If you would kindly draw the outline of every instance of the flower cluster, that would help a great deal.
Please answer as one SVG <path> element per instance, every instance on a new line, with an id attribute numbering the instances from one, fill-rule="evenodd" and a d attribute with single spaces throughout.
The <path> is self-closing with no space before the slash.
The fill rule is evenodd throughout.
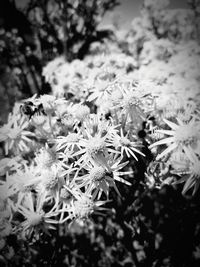
<path id="1" fill-rule="evenodd" d="M 95 73 L 92 83 L 87 83 L 87 92 L 84 101 L 77 102 L 73 96 L 69 99 L 48 95 L 34 96 L 16 104 L 6 123 L 0 129 L 4 155 L 0 162 L 1 168 L 1 208 L 2 220 L 9 224 L 11 232 L 23 238 L 38 237 L 42 231 L 47 233 L 57 225 L 64 223 L 69 224 L 75 220 L 86 220 L 94 213 L 100 213 L 107 209 L 103 205 L 110 201 L 110 191 L 113 190 L 120 197 L 120 183 L 130 186 L 132 184 L 133 168 L 132 164 L 145 156 L 142 150 L 142 142 L 138 139 L 137 134 L 143 120 L 151 109 L 145 102 L 153 101 L 146 92 L 142 83 L 123 78 L 113 77 L 111 72 L 105 71 L 104 64 L 101 69 L 102 73 Z M 0 238 L 5 239 L 6 235 Z M 104 105 L 100 106 L 103 101 Z"/>
<path id="2" fill-rule="evenodd" d="M 0 223 L 1 227 L 0 240 L 1 249 L 5 247 L 6 239 L 11 233 L 23 238 L 39 237 L 43 231 L 48 234 L 60 224 L 70 225 L 74 221 L 80 222 L 87 220 L 94 213 L 101 214 L 106 211 L 106 205 L 110 200 L 111 192 L 115 195 L 120 197 L 120 185 L 131 186 L 134 176 L 137 161 L 145 161 L 146 151 L 151 152 L 154 160 L 146 162 L 145 176 L 146 180 L 145 186 L 152 187 L 161 187 L 165 184 L 177 185 L 184 183 L 182 190 L 183 194 L 195 194 L 198 190 L 200 183 L 200 124 L 199 81 L 200 77 L 198 71 L 200 51 L 195 40 L 176 43 L 173 38 L 166 39 L 155 36 L 147 26 L 145 19 L 152 19 L 144 11 L 143 20 L 137 19 L 133 21 L 133 29 L 127 34 L 130 56 L 116 52 L 111 55 L 90 55 L 83 60 L 75 60 L 69 63 L 62 57 L 57 58 L 47 64 L 43 71 L 46 80 L 52 87 L 52 95 L 35 95 L 16 104 L 8 117 L 7 123 L 0 127 L 0 138 L 2 153 L 0 160 Z M 144 9 L 150 12 L 153 1 L 145 1 Z M 163 1 L 160 5 L 156 2 L 158 11 L 167 5 L 169 1 Z M 181 16 L 177 24 L 181 24 L 183 29 L 186 18 Z M 165 16 L 162 11 L 163 26 L 168 27 L 164 23 Z M 158 28 L 158 35 L 163 32 Z"/>

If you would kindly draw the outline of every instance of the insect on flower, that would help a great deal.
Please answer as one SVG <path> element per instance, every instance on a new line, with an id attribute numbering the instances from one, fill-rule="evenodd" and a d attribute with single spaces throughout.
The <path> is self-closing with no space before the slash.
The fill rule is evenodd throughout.
<path id="1" fill-rule="evenodd" d="M 27 115 L 31 120 L 32 116 L 37 115 L 46 115 L 44 111 L 43 105 L 41 103 L 38 105 L 37 105 L 30 101 L 26 101 L 25 103 L 20 106 L 20 110 L 22 114 Z"/>

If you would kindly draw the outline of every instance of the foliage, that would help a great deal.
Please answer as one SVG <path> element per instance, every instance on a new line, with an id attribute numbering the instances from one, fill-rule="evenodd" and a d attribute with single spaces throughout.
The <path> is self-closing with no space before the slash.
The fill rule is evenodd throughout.
<path id="1" fill-rule="evenodd" d="M 39 2 L 33 0 L 27 5 L 26 13 L 37 32 L 37 35 L 41 44 L 41 52 L 45 57 L 44 53 L 50 48 L 50 53 L 55 53 L 56 48 L 59 54 L 63 50 L 67 60 L 70 61 L 76 58 L 83 59 L 87 53 L 92 42 L 97 41 L 102 41 L 104 37 L 108 36 L 110 32 L 98 30 L 97 26 L 100 22 L 106 11 L 111 10 L 119 3 L 115 0 L 100 0 L 85 1 L 81 0 L 71 1 L 70 0 L 66 1 L 61 0 L 57 1 L 53 0 L 49 1 L 44 0 Z"/>

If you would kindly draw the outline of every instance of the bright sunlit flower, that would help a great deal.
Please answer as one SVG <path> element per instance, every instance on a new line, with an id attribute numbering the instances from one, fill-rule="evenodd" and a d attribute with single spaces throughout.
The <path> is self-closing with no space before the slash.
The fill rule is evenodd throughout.
<path id="1" fill-rule="evenodd" d="M 74 118 L 78 121 L 82 121 L 81 122 L 89 116 L 90 112 L 90 110 L 88 106 L 81 104 L 76 104 L 72 106 L 70 110 L 70 113 L 73 114 Z"/>
<path id="2" fill-rule="evenodd" d="M 198 123 L 193 119 L 191 119 L 188 123 L 182 122 L 178 117 L 177 119 L 177 124 L 171 121 L 164 119 L 162 120 L 172 129 L 170 130 L 157 130 L 155 131 L 159 133 L 168 135 L 169 137 L 166 138 L 158 141 L 151 145 L 150 148 L 152 148 L 159 145 L 168 145 L 168 146 L 162 153 L 157 156 L 157 160 L 163 157 L 173 151 L 177 149 L 181 149 L 185 150 L 185 148 L 190 147 L 194 148 L 198 146 L 198 142 L 200 141 L 200 124 Z"/>
<path id="3" fill-rule="evenodd" d="M 126 82 L 116 84 L 116 87 L 121 91 L 122 95 L 119 99 L 115 99 L 114 102 L 114 109 L 121 109 L 121 115 L 123 115 L 122 125 L 125 125 L 128 119 L 136 125 L 140 125 L 144 119 L 145 117 L 143 101 L 144 98 L 145 100 L 145 94 L 142 90 L 138 90 L 138 86 L 137 84 L 127 80 Z"/>
<path id="4" fill-rule="evenodd" d="M 2 215 L 4 213 L 8 214 L 9 219 L 11 220 L 12 218 L 12 211 L 13 211 L 15 206 L 14 204 L 13 197 L 15 196 L 16 192 L 15 188 L 11 185 L 5 181 L 6 182 L 1 181 L 0 186 L 0 211 Z"/>
<path id="5" fill-rule="evenodd" d="M 59 160 L 59 155 L 56 151 L 56 148 L 54 147 L 50 147 L 46 144 L 44 148 L 40 149 L 40 150 L 36 155 L 35 160 L 37 164 L 38 168 L 45 169 L 51 168 L 53 164 L 54 165 L 56 166 L 61 164 L 61 162 Z"/>
<path id="6" fill-rule="evenodd" d="M 132 156 L 133 158 L 134 156 L 135 160 L 138 160 L 136 155 L 135 154 L 135 153 L 139 154 L 143 156 L 145 156 L 141 151 L 136 148 L 137 147 L 141 147 L 141 145 L 136 143 L 136 142 L 131 141 L 128 137 L 129 134 L 127 133 L 125 137 L 122 129 L 121 127 L 120 132 L 120 136 L 118 135 L 116 135 L 110 138 L 111 142 L 117 150 L 120 150 L 122 158 L 124 153 L 125 153 L 128 158 Z"/>
<path id="7" fill-rule="evenodd" d="M 65 136 L 58 136 L 55 140 L 55 144 L 57 152 L 58 151 L 62 151 L 62 149 L 65 154 L 66 152 L 67 151 L 71 151 L 72 153 L 76 151 L 78 150 L 76 149 L 81 149 L 79 142 L 81 139 L 81 135 L 78 133 L 74 133 L 72 132 Z"/>
<path id="8" fill-rule="evenodd" d="M 23 161 L 20 157 L 21 156 L 15 156 L 17 157 L 10 158 L 6 157 L 0 160 L 0 176 L 2 176 L 6 174 L 8 172 L 12 172 L 17 170 L 20 169 L 20 168 L 24 162 Z"/>
<path id="9" fill-rule="evenodd" d="M 86 220 L 94 213 L 98 214 L 99 212 L 101 215 L 101 211 L 103 211 L 107 209 L 100 207 L 103 205 L 108 201 L 94 201 L 94 199 L 89 196 L 85 194 L 81 194 L 81 195 L 76 197 L 76 199 L 71 203 L 72 204 L 65 209 L 59 211 L 63 212 L 67 212 L 68 214 L 68 216 L 62 220 L 60 220 L 60 223 L 64 223 L 66 221 L 79 220 L 84 221 Z"/>
<path id="10" fill-rule="evenodd" d="M 84 136 L 88 137 L 91 136 L 97 136 L 102 137 L 107 136 L 105 137 L 109 138 L 109 136 L 113 136 L 116 135 L 118 130 L 117 129 L 118 125 L 114 125 L 114 123 L 112 119 L 107 120 L 102 116 L 98 114 L 90 114 L 90 117 L 86 119 L 83 123 L 82 131 Z"/>
<path id="11" fill-rule="evenodd" d="M 102 165 L 107 165 L 105 158 L 105 155 L 108 153 L 110 144 L 106 142 L 106 137 L 99 137 L 98 135 L 93 137 L 91 136 L 87 139 L 81 139 L 79 143 L 81 147 L 80 151 L 79 151 L 73 155 L 75 156 L 79 156 L 80 155 L 82 156 L 78 159 L 77 164 L 81 164 L 84 165 L 88 163 L 89 162 L 94 162 L 97 164 Z"/>
<path id="12" fill-rule="evenodd" d="M 40 192 L 46 192 L 51 198 L 53 197 L 56 199 L 60 189 L 63 185 L 64 183 L 64 179 L 62 175 L 61 177 L 61 171 L 63 171 L 55 166 L 50 167 L 52 168 L 40 170 L 42 171 L 41 172 L 39 176 L 40 180 L 40 182 L 38 185 L 37 190 Z"/>
<path id="13" fill-rule="evenodd" d="M 194 195 L 198 190 L 200 185 L 200 160 L 199 156 L 195 154 L 191 149 L 189 152 L 187 148 L 187 153 L 188 159 L 185 159 L 183 163 L 183 161 L 179 162 L 179 165 L 177 162 L 177 166 L 179 166 L 179 168 L 177 168 L 173 171 L 174 173 L 179 175 L 180 177 L 175 184 L 184 183 L 185 183 L 182 192 L 184 194 L 186 194 L 186 192 L 193 188 L 192 194 Z"/>
<path id="14" fill-rule="evenodd" d="M 39 195 L 38 194 L 36 200 L 34 197 L 32 193 L 29 193 L 25 198 L 23 202 L 18 208 L 18 212 L 19 212 L 23 215 L 25 220 L 21 223 L 20 227 L 22 228 L 22 235 L 25 237 L 30 237 L 33 232 L 35 232 L 37 236 L 38 235 L 40 231 L 41 230 L 42 230 L 47 233 L 49 229 L 55 229 L 54 225 L 52 224 L 57 224 L 57 220 L 51 218 L 58 215 L 58 209 L 56 205 L 53 205 L 53 206 L 49 211 L 45 213 L 43 209 L 43 207 L 46 202 L 46 194 L 44 193 Z"/>
<path id="15" fill-rule="evenodd" d="M 65 102 L 65 100 L 61 98 L 60 99 L 56 99 L 56 97 L 52 95 L 50 95 L 44 94 L 46 95 L 41 95 L 40 98 L 37 99 L 36 102 L 38 105 L 41 104 L 42 104 L 43 107 L 46 114 L 49 115 L 54 113 L 57 107 L 60 103 Z"/>
<path id="16" fill-rule="evenodd" d="M 74 178 L 74 181 L 77 185 L 79 188 L 86 187 L 87 189 L 87 193 L 92 195 L 95 199 L 98 194 L 98 198 L 99 200 L 103 191 L 107 197 L 108 199 L 109 194 L 109 190 L 113 187 L 119 195 L 121 195 L 120 194 L 114 181 L 118 181 L 123 183 L 127 185 L 131 185 L 130 183 L 121 177 L 121 176 L 125 175 L 129 175 L 133 172 L 129 171 L 119 171 L 122 169 L 128 164 L 128 160 L 127 162 L 122 162 L 121 164 L 121 158 L 122 157 L 118 158 L 112 156 L 110 156 L 106 158 L 107 165 L 99 165 L 90 163 L 83 167 L 88 171 L 88 174 L 82 176 L 78 176 Z"/>
<path id="17" fill-rule="evenodd" d="M 88 101 L 91 102 L 95 100 L 98 105 L 99 105 L 109 97 L 111 90 L 110 86 L 111 87 L 115 82 L 116 76 L 111 70 L 107 70 L 102 67 L 100 68 L 102 69 L 95 71 L 93 71 L 93 75 L 91 76 L 91 80 L 89 81 L 91 88 L 90 93 L 91 91 L 91 93 L 88 98 Z"/>
<path id="18" fill-rule="evenodd" d="M 31 137 L 35 136 L 35 134 L 25 129 L 29 126 L 29 122 L 24 119 L 26 118 L 22 118 L 19 120 L 13 118 L 13 121 L 12 119 L 6 124 L 2 127 L 0 129 L 0 142 L 4 142 L 5 152 L 6 156 L 11 150 L 15 153 L 20 152 L 28 152 L 29 150 L 29 144 L 32 143 Z"/>

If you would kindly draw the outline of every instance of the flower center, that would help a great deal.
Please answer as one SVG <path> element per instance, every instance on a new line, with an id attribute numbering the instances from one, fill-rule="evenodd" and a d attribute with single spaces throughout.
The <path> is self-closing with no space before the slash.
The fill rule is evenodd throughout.
<path id="1" fill-rule="evenodd" d="M 28 221 L 31 226 L 35 226 L 41 223 L 42 219 L 43 219 L 43 215 L 45 214 L 41 213 L 35 213 L 37 212 L 33 213 L 30 215 L 29 216 Z"/>
<path id="2" fill-rule="evenodd" d="M 88 217 L 93 211 L 94 204 L 92 200 L 86 197 L 84 198 L 83 198 L 74 202 L 74 209 L 75 217 L 77 217 L 83 219 Z"/>
<path id="3" fill-rule="evenodd" d="M 46 189 L 46 190 L 50 190 L 54 188 L 58 183 L 58 176 L 53 173 L 52 174 L 49 170 L 49 172 L 45 174 L 44 179 L 44 185 Z"/>
<path id="4" fill-rule="evenodd" d="M 39 155 L 38 156 L 38 163 L 41 164 L 42 162 L 42 166 L 46 169 L 50 168 L 53 164 L 57 162 L 58 158 L 57 160 L 57 155 L 55 151 L 51 149 L 43 149 Z"/>
<path id="5" fill-rule="evenodd" d="M 95 182 L 98 181 L 96 182 L 103 180 L 105 177 L 106 172 L 105 168 L 104 168 L 100 166 L 101 167 L 95 167 L 95 168 L 91 170 L 90 175 L 91 180 Z"/>
<path id="6" fill-rule="evenodd" d="M 127 95 L 129 96 L 124 97 L 123 103 L 124 101 L 124 106 L 127 108 L 131 108 L 135 106 L 138 106 L 140 102 L 136 97 L 132 95 Z"/>
<path id="7" fill-rule="evenodd" d="M 79 141 L 79 135 L 75 133 L 72 133 L 67 135 L 65 140 L 70 143 L 78 143 Z"/>
<path id="8" fill-rule="evenodd" d="M 79 120 L 81 121 L 85 119 L 90 113 L 90 111 L 88 107 L 84 105 L 79 105 L 76 109 L 74 113 L 75 117 Z"/>
<path id="9" fill-rule="evenodd" d="M 96 138 L 92 139 L 88 145 L 87 150 L 88 154 L 92 157 L 97 155 L 101 152 L 103 152 L 105 148 L 105 144 L 104 140 L 103 140 L 99 138 Z"/>
<path id="10" fill-rule="evenodd" d="M 68 127 L 73 127 L 74 121 L 74 119 L 72 115 L 70 114 L 65 114 L 61 120 L 64 125 Z"/>
<path id="11" fill-rule="evenodd" d="M 120 144 L 123 146 L 127 146 L 125 147 L 131 146 L 131 142 L 128 138 L 124 137 L 121 137 L 120 140 Z"/>

